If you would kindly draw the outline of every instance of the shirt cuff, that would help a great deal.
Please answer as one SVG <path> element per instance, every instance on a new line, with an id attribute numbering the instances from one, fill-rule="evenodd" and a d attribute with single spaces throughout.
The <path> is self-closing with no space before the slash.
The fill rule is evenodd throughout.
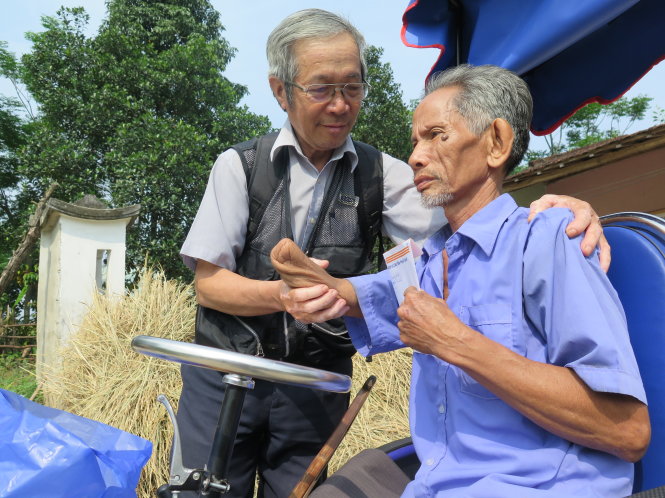
<path id="1" fill-rule="evenodd" d="M 645 404 L 648 404 L 644 388 L 641 380 L 627 372 L 605 368 L 600 368 L 581 366 L 570 366 L 575 372 L 585 383 L 589 388 L 597 392 L 603 392 L 627 395 L 635 398 Z"/>
<path id="2" fill-rule="evenodd" d="M 363 314 L 363 319 L 345 317 L 345 322 L 354 345 L 360 354 L 364 356 L 391 351 L 405 346 L 399 339 L 399 331 L 396 325 L 398 321 L 397 312 L 398 305 L 388 271 L 381 272 L 381 273 L 356 277 L 349 279 L 355 290 L 361 310 Z"/>

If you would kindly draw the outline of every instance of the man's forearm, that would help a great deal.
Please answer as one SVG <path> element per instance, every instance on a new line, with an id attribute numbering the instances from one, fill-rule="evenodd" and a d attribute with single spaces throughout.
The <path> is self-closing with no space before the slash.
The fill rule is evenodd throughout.
<path id="1" fill-rule="evenodd" d="M 609 453 L 628 461 L 637 461 L 646 450 L 650 437 L 650 428 L 646 406 L 631 396 L 592 391 L 572 369 L 532 361 L 479 334 L 474 334 L 470 347 L 476 350 L 473 356 L 460 358 L 458 365 L 476 380 L 535 423 L 553 433 L 572 442 Z"/>
<path id="2" fill-rule="evenodd" d="M 345 300 L 349 309 L 346 313 L 346 315 L 358 318 L 362 318 L 363 317 L 355 289 L 348 279 L 335 279 L 336 281 L 334 288 L 338 291 L 340 298 Z"/>
<path id="3" fill-rule="evenodd" d="M 206 307 L 216 309 L 223 312 L 240 316 L 251 316 L 262 315 L 284 310 L 279 296 L 280 281 L 263 281 L 250 279 L 203 261 L 198 261 L 195 277 L 195 286 L 198 303 Z"/>

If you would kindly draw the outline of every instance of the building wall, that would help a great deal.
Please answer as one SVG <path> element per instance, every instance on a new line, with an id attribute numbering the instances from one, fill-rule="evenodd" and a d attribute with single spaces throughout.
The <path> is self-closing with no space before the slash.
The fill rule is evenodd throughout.
<path id="1" fill-rule="evenodd" d="M 665 148 L 660 148 L 632 156 L 631 157 L 547 183 L 542 182 L 509 192 L 520 206 L 526 206 L 546 193 L 569 195 L 589 202 L 600 216 L 622 211 L 638 211 L 665 217 Z"/>
<path id="2" fill-rule="evenodd" d="M 514 199 L 517 204 L 524 207 L 529 207 L 530 203 L 548 193 L 546 185 L 542 183 L 539 184 L 531 185 L 527 187 L 510 192 L 510 194 Z"/>
<path id="3" fill-rule="evenodd" d="M 645 212 L 661 216 L 665 215 L 665 149 L 657 149 L 550 183 L 546 187 L 547 193 L 565 194 L 585 200 L 591 204 L 599 215 L 603 215 L 621 211 L 636 211 Z"/>
<path id="4" fill-rule="evenodd" d="M 59 338 L 56 327 L 60 299 L 58 293 L 60 285 L 60 230 L 49 230 L 41 232 L 39 264 L 38 297 L 37 330 L 36 372 L 39 382 L 43 377 L 43 367 L 52 361 L 50 355 L 59 348 Z"/>

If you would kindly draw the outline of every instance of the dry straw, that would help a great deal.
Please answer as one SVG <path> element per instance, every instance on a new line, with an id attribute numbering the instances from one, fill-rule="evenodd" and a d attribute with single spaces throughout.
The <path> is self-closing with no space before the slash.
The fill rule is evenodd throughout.
<path id="1" fill-rule="evenodd" d="M 172 431 L 165 409 L 155 401 L 158 394 L 164 393 L 176 408 L 181 386 L 178 364 L 138 354 L 130 349 L 131 339 L 138 335 L 149 335 L 182 341 L 191 341 L 193 334 L 195 307 L 192 288 L 166 279 L 161 272 L 150 269 L 142 271 L 137 289 L 121 299 L 96 296 L 81 326 L 62 353 L 62 368 L 56 372 L 47 372 L 44 390 L 47 404 L 92 419 L 105 423 L 153 441 L 153 454 L 143 471 L 137 492 L 139 497 L 152 497 L 159 486 L 167 482 L 169 453 Z M 353 425 L 331 461 L 330 468 L 332 472 L 352 455 L 365 448 L 377 446 L 408 435 L 407 410 L 411 355 L 409 351 L 403 350 L 374 357 L 373 362 L 367 362 L 357 354 L 354 360 L 355 370 L 352 396 L 356 393 L 369 374 L 377 376 L 377 383 Z"/>

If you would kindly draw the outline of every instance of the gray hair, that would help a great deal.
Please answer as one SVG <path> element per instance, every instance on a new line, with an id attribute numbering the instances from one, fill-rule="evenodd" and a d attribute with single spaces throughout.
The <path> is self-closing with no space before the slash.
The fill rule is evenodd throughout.
<path id="1" fill-rule="evenodd" d="M 459 87 L 460 91 L 454 101 L 455 108 L 464 119 L 469 130 L 479 136 L 497 117 L 506 120 L 512 128 L 515 136 L 511 153 L 505 169 L 506 176 L 519 164 L 528 147 L 530 136 L 529 132 L 532 116 L 533 101 L 528 86 L 524 80 L 511 71 L 497 66 L 487 65 L 475 66 L 464 64 L 433 74 L 428 80 L 425 89 L 425 96 L 441 88 L 448 87 Z"/>
<path id="2" fill-rule="evenodd" d="M 361 77 L 364 82 L 367 71 L 365 56 L 366 43 L 362 34 L 347 20 L 333 13 L 319 9 L 306 9 L 295 12 L 287 17 L 272 31 L 267 40 L 266 51 L 269 67 L 269 76 L 274 76 L 284 82 L 294 81 L 299 71 L 298 63 L 293 54 L 293 46 L 299 40 L 311 38 L 328 38 L 345 32 L 352 36 L 358 48 L 361 67 Z M 286 95 L 288 102 L 292 103 L 292 85 L 286 85 Z"/>

